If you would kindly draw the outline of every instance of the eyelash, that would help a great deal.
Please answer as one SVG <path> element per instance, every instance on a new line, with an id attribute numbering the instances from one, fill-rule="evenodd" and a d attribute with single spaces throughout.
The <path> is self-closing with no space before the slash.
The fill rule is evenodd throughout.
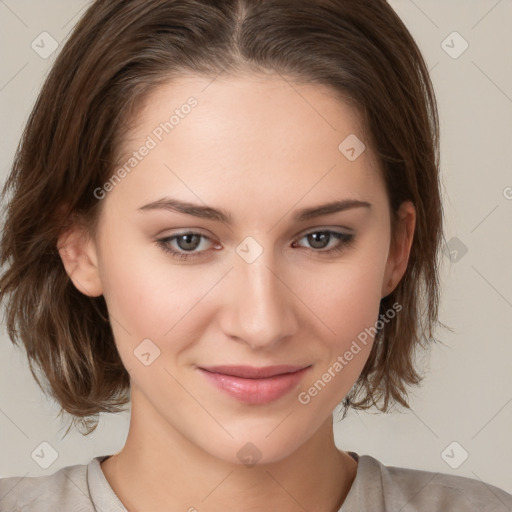
<path id="1" fill-rule="evenodd" d="M 341 242 L 338 246 L 328 250 L 319 250 L 304 248 L 307 250 L 323 255 L 332 255 L 336 253 L 340 253 L 353 244 L 355 238 L 354 234 L 340 232 L 328 230 L 318 230 L 314 231 L 311 231 L 301 236 L 298 240 L 299 240 L 313 234 L 329 234 Z M 173 249 L 168 245 L 171 241 L 183 236 L 190 235 L 197 235 L 203 238 L 211 241 L 211 239 L 206 236 L 196 232 L 188 231 L 164 238 L 155 240 L 157 245 L 174 258 L 182 260 L 193 259 L 199 257 L 201 257 L 204 251 L 195 253 L 191 252 L 181 252 Z"/>

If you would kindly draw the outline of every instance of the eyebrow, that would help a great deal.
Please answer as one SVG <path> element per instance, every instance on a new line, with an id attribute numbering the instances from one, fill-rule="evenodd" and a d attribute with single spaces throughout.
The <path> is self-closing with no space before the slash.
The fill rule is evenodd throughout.
<path id="1" fill-rule="evenodd" d="M 143 212 L 161 209 L 225 223 L 229 225 L 233 223 L 231 214 L 224 210 L 196 204 L 167 197 L 163 198 L 140 207 L 138 211 Z M 299 210 L 293 215 L 293 220 L 299 222 L 326 215 L 361 207 L 367 208 L 371 208 L 371 204 L 367 202 L 354 199 L 343 199 L 345 200 L 335 201 L 328 203 Z"/>

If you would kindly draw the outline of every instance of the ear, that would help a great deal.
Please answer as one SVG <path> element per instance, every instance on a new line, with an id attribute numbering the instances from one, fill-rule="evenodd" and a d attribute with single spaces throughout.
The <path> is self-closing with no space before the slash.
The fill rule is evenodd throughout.
<path id="1" fill-rule="evenodd" d="M 392 293 L 402 278 L 406 271 L 414 234 L 416 221 L 416 211 L 412 201 L 404 201 L 401 205 L 395 217 L 395 222 L 394 231 L 391 236 L 391 242 L 383 282 L 381 294 L 383 298 Z"/>
<path id="2" fill-rule="evenodd" d="M 62 232 L 58 239 L 57 247 L 63 263 L 66 272 L 78 290 L 87 296 L 96 297 L 103 294 L 103 289 L 98 266 L 98 261 L 96 247 L 94 241 L 85 228 L 80 223 L 76 223 Z"/>

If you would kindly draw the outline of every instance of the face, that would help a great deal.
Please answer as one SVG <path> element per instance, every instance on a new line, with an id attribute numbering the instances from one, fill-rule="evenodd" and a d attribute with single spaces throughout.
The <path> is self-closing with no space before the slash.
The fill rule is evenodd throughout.
<path id="1" fill-rule="evenodd" d="M 411 240 L 392 244 L 389 203 L 384 183 L 369 146 L 358 156 L 365 139 L 357 112 L 321 85 L 291 84 L 276 75 L 209 79 L 189 76 L 161 87 L 147 100 L 123 146 L 125 170 L 96 194 L 103 203 L 98 232 L 83 248 L 88 258 L 79 258 L 73 269 L 69 258 L 62 256 L 76 287 L 88 295 L 105 295 L 117 348 L 132 380 L 133 407 L 147 418 L 158 418 L 160 429 L 183 437 L 206 452 L 223 460 L 240 463 L 240 449 L 250 443 L 258 449 L 262 462 L 278 461 L 291 453 L 316 433 L 354 384 L 370 353 L 380 300 L 394 289 L 404 271 Z M 411 221 L 414 213 L 405 204 L 404 217 Z"/>

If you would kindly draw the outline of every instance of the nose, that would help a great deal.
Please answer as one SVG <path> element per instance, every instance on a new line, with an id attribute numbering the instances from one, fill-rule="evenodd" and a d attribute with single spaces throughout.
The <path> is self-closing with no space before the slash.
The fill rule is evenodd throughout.
<path id="1" fill-rule="evenodd" d="M 235 266 L 228 275 L 224 291 L 228 299 L 224 300 L 221 315 L 221 326 L 226 336 L 248 345 L 254 349 L 272 349 L 283 340 L 289 338 L 297 331 L 298 325 L 296 310 L 299 302 L 293 294 L 293 287 L 286 283 L 283 272 L 277 272 L 268 251 L 264 251 L 262 255 L 254 262 L 248 263 L 241 259 L 235 262 Z"/>

